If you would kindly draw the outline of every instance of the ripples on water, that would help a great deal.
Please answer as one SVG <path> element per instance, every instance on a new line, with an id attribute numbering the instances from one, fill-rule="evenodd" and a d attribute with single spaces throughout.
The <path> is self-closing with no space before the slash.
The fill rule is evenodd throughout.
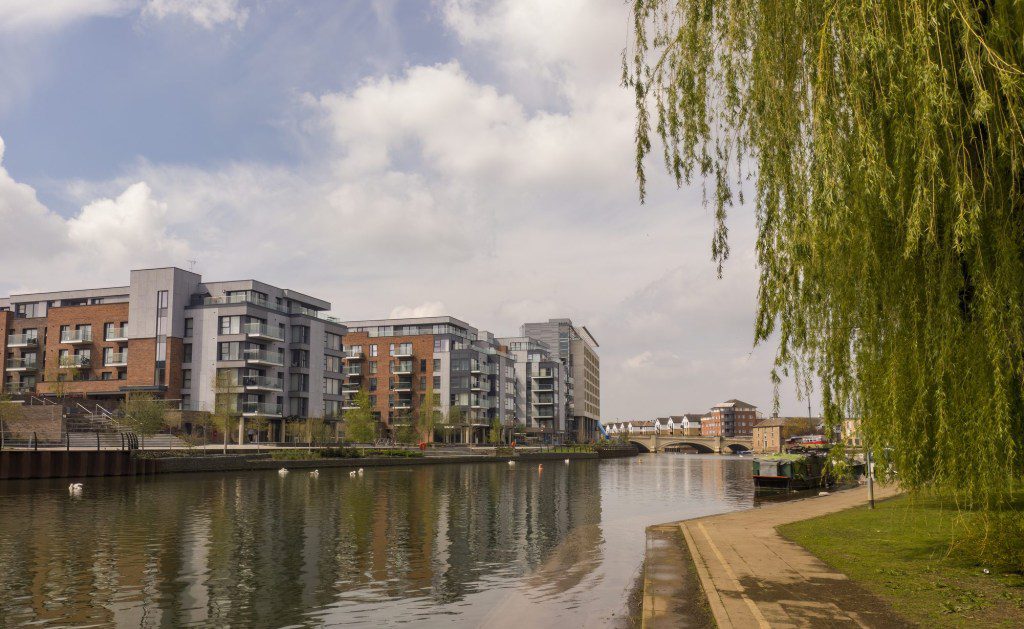
<path id="1" fill-rule="evenodd" d="M 27 624 L 94 626 L 286 626 L 359 625 L 570 627 L 610 625 L 621 613 L 643 556 L 646 525 L 749 507 L 753 502 L 749 458 L 663 454 L 607 461 L 546 462 L 541 472 L 536 463 L 455 465 L 368 469 L 363 477 L 350 478 L 346 469 L 324 469 L 315 480 L 299 469 L 281 479 L 276 472 L 180 475 L 145 478 L 86 479 L 82 498 L 69 498 L 66 481 L 0 481 L 0 627 Z"/>

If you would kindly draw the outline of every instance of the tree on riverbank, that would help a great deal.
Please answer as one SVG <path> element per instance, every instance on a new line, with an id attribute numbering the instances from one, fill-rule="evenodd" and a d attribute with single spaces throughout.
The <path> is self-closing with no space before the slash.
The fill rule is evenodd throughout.
<path id="1" fill-rule="evenodd" d="M 165 416 L 166 406 L 164 401 L 156 398 L 151 393 L 129 393 L 121 406 L 123 421 L 127 427 L 140 436 L 142 449 L 145 449 L 145 436 L 155 434 L 165 426 Z"/>
<path id="2" fill-rule="evenodd" d="M 373 415 L 373 411 L 368 392 L 364 390 L 360 390 L 355 394 L 354 401 L 357 408 L 344 412 L 345 430 L 345 439 L 350 442 L 365 443 L 373 442 L 375 438 L 375 421 Z"/>
<path id="3" fill-rule="evenodd" d="M 962 505 L 994 507 L 1010 499 L 1024 473 L 1024 120 L 1024 4 L 1009 2 L 946 1 L 764 3 L 691 0 L 633 0 L 634 35 L 623 65 L 624 78 L 635 93 L 637 110 L 636 165 L 642 197 L 646 189 L 645 159 L 652 149 L 652 135 L 662 141 L 664 164 L 678 185 L 702 175 L 717 219 L 710 252 L 720 271 L 729 254 L 726 213 L 744 197 L 747 174 L 752 174 L 760 276 L 755 341 L 779 338 L 774 379 L 793 374 L 798 382 L 820 381 L 826 420 L 834 429 L 846 413 L 862 417 L 861 429 L 885 473 L 894 469 L 906 489 L 935 488 L 954 495 Z"/>
<path id="4" fill-rule="evenodd" d="M 436 422 L 439 413 L 436 408 L 437 401 L 432 384 L 428 384 L 418 408 L 417 413 L 417 428 L 421 441 L 429 443 L 433 441 Z"/>

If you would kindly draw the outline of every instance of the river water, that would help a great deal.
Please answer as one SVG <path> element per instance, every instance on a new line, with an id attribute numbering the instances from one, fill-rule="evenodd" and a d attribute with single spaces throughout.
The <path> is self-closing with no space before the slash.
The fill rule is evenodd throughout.
<path id="1" fill-rule="evenodd" d="M 0 627 L 29 624 L 92 626 L 249 626 L 595 627 L 619 624 L 643 558 L 646 525 L 753 507 L 750 459 L 711 455 L 656 454 L 627 459 L 538 463 L 442 465 L 407 468 L 368 468 L 362 477 L 351 478 L 344 468 L 323 469 L 317 479 L 298 469 L 282 478 L 275 472 L 167 475 L 147 478 L 86 479 L 82 497 L 69 497 L 66 481 L 0 481 Z"/>

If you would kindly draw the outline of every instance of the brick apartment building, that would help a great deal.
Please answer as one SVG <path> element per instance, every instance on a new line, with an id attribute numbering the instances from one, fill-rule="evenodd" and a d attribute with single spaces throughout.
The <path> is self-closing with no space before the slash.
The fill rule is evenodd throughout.
<path id="1" fill-rule="evenodd" d="M 268 417 L 270 438 L 283 439 L 282 422 L 285 417 L 333 417 L 341 407 L 341 341 L 346 327 L 324 316 L 331 304 L 301 293 L 252 280 L 204 283 L 198 274 L 176 268 L 132 270 L 128 286 L 16 295 L 0 300 L 0 350 L 5 358 L 0 373 L 5 393 L 26 396 L 79 396 L 115 404 L 132 391 L 147 392 L 179 403 L 184 410 L 213 411 L 217 396 L 243 417 Z"/>
<path id="2" fill-rule="evenodd" d="M 754 425 L 759 421 L 756 407 L 740 400 L 732 399 L 713 406 L 710 411 L 701 418 L 701 435 L 730 437 L 739 436 L 752 436 Z"/>

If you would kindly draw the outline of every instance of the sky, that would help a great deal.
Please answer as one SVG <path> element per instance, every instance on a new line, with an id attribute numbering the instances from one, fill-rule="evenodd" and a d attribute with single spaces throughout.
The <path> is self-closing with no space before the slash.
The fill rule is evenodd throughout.
<path id="1" fill-rule="evenodd" d="M 678 189 L 652 158 L 646 204 L 639 203 L 634 167 L 632 94 L 620 85 L 620 58 L 629 30 L 628 5 L 618 0 L 5 0 L 0 3 L 0 235 L 0 294 L 127 284 L 129 268 L 191 265 L 208 280 L 256 279 L 328 299 L 342 319 L 448 314 L 500 335 L 517 335 L 520 323 L 564 316 L 588 327 L 600 344 L 604 421 L 703 411 L 724 399 L 739 398 L 772 412 L 774 342 L 753 346 L 757 275 L 752 207 L 733 208 L 729 225 L 732 256 L 719 280 L 710 253 L 714 213 L 703 204 L 702 182 Z M 807 413 L 790 381 L 779 390 L 782 414 Z"/>

